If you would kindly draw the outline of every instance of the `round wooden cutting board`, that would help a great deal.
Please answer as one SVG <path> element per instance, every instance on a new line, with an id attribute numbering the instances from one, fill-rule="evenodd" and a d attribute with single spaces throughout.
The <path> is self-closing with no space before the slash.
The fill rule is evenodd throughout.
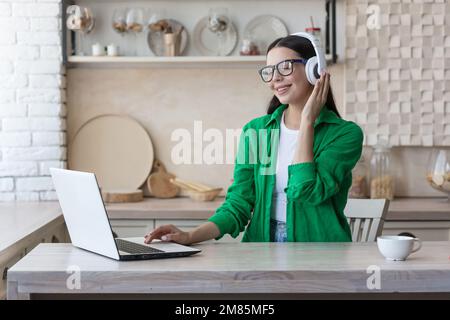
<path id="1" fill-rule="evenodd" d="M 85 123 L 78 131 L 69 145 L 68 158 L 68 165 L 70 169 L 82 171 L 94 172 L 102 190 L 137 190 L 147 179 L 153 166 L 154 152 L 150 137 L 145 129 L 136 121 L 130 117 L 115 115 L 103 115 L 94 118 Z"/>

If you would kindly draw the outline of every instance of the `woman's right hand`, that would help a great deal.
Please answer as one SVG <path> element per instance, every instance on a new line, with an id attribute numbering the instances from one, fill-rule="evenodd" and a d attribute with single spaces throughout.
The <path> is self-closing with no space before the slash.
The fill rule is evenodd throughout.
<path id="1" fill-rule="evenodd" d="M 190 234 L 179 229 L 173 225 L 164 225 L 160 226 L 152 231 L 148 234 L 144 236 L 144 243 L 150 243 L 154 239 L 160 239 L 163 241 L 172 241 L 181 244 L 190 244 L 191 242 L 190 238 Z"/>

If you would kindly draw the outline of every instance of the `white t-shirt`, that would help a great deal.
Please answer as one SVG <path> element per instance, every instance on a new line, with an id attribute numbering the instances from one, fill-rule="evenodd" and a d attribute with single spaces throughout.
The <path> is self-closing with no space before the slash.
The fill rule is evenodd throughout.
<path id="1" fill-rule="evenodd" d="M 287 186 L 288 178 L 288 167 L 292 162 L 297 142 L 299 130 L 293 130 L 286 127 L 284 120 L 284 116 L 285 112 L 283 112 L 280 125 L 280 138 L 278 148 L 276 171 L 276 181 L 272 197 L 271 218 L 279 221 L 286 222 L 286 210 L 287 198 L 284 190 Z"/>

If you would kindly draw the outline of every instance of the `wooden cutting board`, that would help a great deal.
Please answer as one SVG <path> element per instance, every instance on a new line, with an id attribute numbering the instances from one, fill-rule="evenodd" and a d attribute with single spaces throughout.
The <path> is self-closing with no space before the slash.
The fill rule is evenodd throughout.
<path id="1" fill-rule="evenodd" d="M 102 197 L 105 203 L 115 203 L 134 202 L 138 202 L 143 200 L 143 191 L 141 190 L 102 190 Z"/>
<path id="2" fill-rule="evenodd" d="M 155 160 L 154 163 L 152 173 L 149 177 L 147 181 L 147 187 L 150 194 L 151 195 L 158 198 L 172 198 L 177 196 L 180 191 L 178 187 L 170 182 L 170 179 L 176 178 L 174 174 L 168 173 L 164 165 L 159 160 Z"/>
<path id="3" fill-rule="evenodd" d="M 94 118 L 85 123 L 77 132 L 73 141 L 69 142 L 68 159 L 68 165 L 70 169 L 95 173 L 101 188 L 105 190 L 137 190 L 145 183 L 151 171 L 154 159 L 154 152 L 151 139 L 146 130 L 135 120 L 127 116 L 115 115 L 103 115 Z"/>

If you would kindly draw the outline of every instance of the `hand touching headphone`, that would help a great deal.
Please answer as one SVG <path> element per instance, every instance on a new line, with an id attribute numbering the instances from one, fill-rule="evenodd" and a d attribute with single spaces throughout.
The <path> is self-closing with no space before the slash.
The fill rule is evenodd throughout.
<path id="1" fill-rule="evenodd" d="M 308 59 L 305 68 L 306 77 L 313 86 L 319 78 L 322 71 L 326 69 L 326 62 L 322 47 L 319 39 L 313 35 L 305 32 L 299 32 L 291 35 L 302 37 L 308 39 L 312 44 L 315 51 L 316 55 Z"/>

